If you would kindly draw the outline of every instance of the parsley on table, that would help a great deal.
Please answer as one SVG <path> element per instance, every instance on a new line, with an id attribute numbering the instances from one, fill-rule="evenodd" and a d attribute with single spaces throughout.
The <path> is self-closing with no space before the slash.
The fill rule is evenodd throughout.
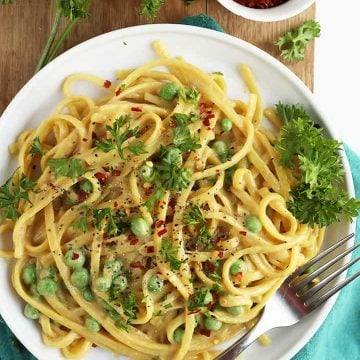
<path id="1" fill-rule="evenodd" d="M 172 271 L 179 270 L 181 266 L 181 264 L 185 262 L 185 260 L 178 260 L 177 257 L 179 246 L 177 246 L 173 247 L 171 242 L 170 239 L 164 238 L 166 239 L 163 239 L 161 248 L 160 252 L 166 263 L 167 262 L 168 262 Z"/>
<path id="2" fill-rule="evenodd" d="M 35 137 L 35 138 L 32 143 L 31 146 L 29 153 L 32 154 L 38 154 L 43 155 L 43 150 L 41 142 L 39 137 Z"/>
<path id="3" fill-rule="evenodd" d="M 0 209 L 2 210 L 3 214 L 6 219 L 15 220 L 21 215 L 17 209 L 19 203 L 21 199 L 28 201 L 30 203 L 28 192 L 34 188 L 37 183 L 29 179 L 22 173 L 18 184 L 15 184 L 13 176 L 8 179 L 5 184 L 0 187 Z"/>
<path id="4" fill-rule="evenodd" d="M 299 61 L 304 59 L 306 46 L 311 41 L 320 36 L 320 27 L 319 23 L 312 20 L 306 21 L 300 26 L 292 30 L 287 32 L 276 41 L 275 43 L 278 47 L 281 53 L 282 59 L 290 61 Z"/>
<path id="5" fill-rule="evenodd" d="M 340 216 L 344 216 L 349 221 L 358 214 L 360 207 L 360 199 L 348 199 L 347 193 L 341 190 L 344 180 L 344 171 L 339 152 L 341 143 L 325 136 L 322 129 L 316 127 L 310 117 L 300 105 L 285 105 L 280 103 L 276 105 L 277 111 L 284 121 L 284 125 L 281 130 L 280 139 L 275 146 L 280 155 L 280 165 L 292 169 L 297 162 L 300 172 L 298 182 L 291 191 L 292 198 L 287 204 L 289 209 L 299 221 L 312 227 L 316 225 L 323 227 L 340 220 Z"/>
<path id="6" fill-rule="evenodd" d="M 72 224 L 72 228 L 75 230 L 78 230 L 84 233 L 86 233 L 89 229 L 89 225 L 87 221 L 86 217 L 80 217 Z"/>
<path id="7" fill-rule="evenodd" d="M 95 146 L 105 153 L 115 149 L 123 160 L 125 160 L 124 151 L 126 149 L 137 155 L 148 153 L 145 149 L 145 145 L 140 141 L 126 147 L 122 147 L 125 141 L 132 137 L 138 137 L 139 126 L 130 130 L 130 115 L 122 116 L 115 119 L 113 126 L 106 126 L 107 131 L 112 135 L 112 138 L 100 141 L 96 141 Z"/>
<path id="8" fill-rule="evenodd" d="M 87 170 L 85 169 L 83 161 L 79 159 L 73 158 L 69 159 L 65 158 L 58 158 L 54 159 L 49 159 L 48 165 L 55 175 L 55 178 L 62 176 L 68 177 L 74 180 L 86 173 Z"/>
<path id="9" fill-rule="evenodd" d="M 202 246 L 206 249 L 209 249 L 211 245 L 210 241 L 212 238 L 212 236 L 206 226 L 206 222 L 199 206 L 195 204 L 191 204 L 190 206 L 190 210 L 186 213 L 185 213 L 183 218 L 186 225 L 197 225 L 199 226 L 199 230 L 198 234 L 196 238 L 196 243 Z"/>

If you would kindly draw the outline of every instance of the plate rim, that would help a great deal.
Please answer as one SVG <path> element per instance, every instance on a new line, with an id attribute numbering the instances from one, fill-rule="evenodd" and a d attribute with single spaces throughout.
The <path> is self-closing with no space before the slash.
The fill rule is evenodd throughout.
<path id="1" fill-rule="evenodd" d="M 160 32 L 187 33 L 193 35 L 199 35 L 206 38 L 214 39 L 229 43 L 234 46 L 248 52 L 264 61 L 275 68 L 306 97 L 309 105 L 314 109 L 321 119 L 326 119 L 325 126 L 332 138 L 338 140 L 336 133 L 336 127 L 331 121 L 331 117 L 326 114 L 318 103 L 314 95 L 300 79 L 288 68 L 278 60 L 266 52 L 252 44 L 229 34 L 206 28 L 188 25 L 166 23 L 168 24 L 148 24 L 128 27 L 111 31 L 91 38 L 82 42 L 67 50 L 48 64 L 25 83 L 10 102 L 0 117 L 0 131 L 9 112 L 19 103 L 33 83 L 39 80 L 54 68 L 55 68 L 68 58 L 74 56 L 78 52 L 93 46 L 102 41 L 110 41 L 117 38 L 123 38 L 126 36 L 132 36 L 146 32 Z M 317 316 L 313 321 L 311 327 L 306 330 L 298 341 L 290 346 L 278 360 L 288 360 L 307 344 L 311 337 L 315 334 L 326 319 L 334 304 L 339 293 L 331 298 L 320 308 L 315 311 Z M 24 338 L 11 321 L 11 317 L 6 314 L 6 305 L 0 301 L 0 314 L 3 318 L 6 324 L 26 348 L 33 354 L 37 354 L 37 349 L 31 346 L 31 342 Z M 345 170 L 345 183 L 350 197 L 354 197 L 354 185 L 351 170 L 346 155 L 341 157 Z M 355 222 L 348 224 L 350 232 L 355 232 Z M 348 247 L 350 247 L 354 240 L 348 242 Z M 344 279 L 346 274 L 343 274 L 339 281 Z M 346 153 L 341 145 L 342 153 Z"/>

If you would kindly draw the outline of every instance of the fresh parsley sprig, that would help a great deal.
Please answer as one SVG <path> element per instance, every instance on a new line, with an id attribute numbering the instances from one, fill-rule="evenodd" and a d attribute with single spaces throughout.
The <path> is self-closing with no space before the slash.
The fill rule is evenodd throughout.
<path id="1" fill-rule="evenodd" d="M 55 15 L 52 28 L 42 54 L 36 67 L 35 72 L 39 71 L 43 67 L 53 59 L 57 54 L 61 46 L 69 35 L 71 31 L 78 21 L 87 17 L 88 13 L 87 11 L 90 4 L 90 0 L 54 0 L 55 6 Z M 62 18 L 67 21 L 65 28 L 60 34 L 58 34 L 60 25 Z"/>
<path id="2" fill-rule="evenodd" d="M 199 290 L 197 291 L 189 298 L 188 303 L 188 310 L 193 311 L 194 311 L 205 306 L 206 305 L 206 301 L 211 295 L 209 289 L 202 289 L 204 290 Z"/>
<path id="3" fill-rule="evenodd" d="M 2 210 L 3 214 L 6 219 L 15 220 L 21 215 L 17 209 L 21 199 L 25 200 L 30 203 L 29 196 L 29 191 L 34 189 L 37 183 L 28 178 L 23 174 L 22 174 L 18 183 L 16 183 L 14 179 L 14 175 L 9 178 L 0 188 L 0 209 Z"/>
<path id="4" fill-rule="evenodd" d="M 210 232 L 206 226 L 206 222 L 199 206 L 195 204 L 191 204 L 188 212 L 184 214 L 183 218 L 185 225 L 198 225 L 199 229 L 198 234 L 196 238 L 196 243 L 201 246 L 205 249 L 209 249 L 211 246 L 211 242 L 212 236 Z"/>
<path id="5" fill-rule="evenodd" d="M 289 209 L 299 221 L 312 227 L 316 225 L 323 227 L 340 220 L 341 215 L 350 221 L 357 215 L 360 208 L 360 199 L 348 199 L 347 193 L 341 189 L 344 181 L 344 171 L 339 152 L 341 143 L 327 137 L 321 128 L 317 128 L 302 106 L 298 105 L 285 105 L 280 103 L 276 105 L 277 111 L 284 121 L 284 125 L 281 130 L 281 138 L 275 146 L 280 155 L 280 162 L 284 167 L 291 168 L 298 167 L 300 171 L 298 182 L 291 191 L 292 198 L 287 204 Z"/>
<path id="6" fill-rule="evenodd" d="M 37 137 L 35 137 L 31 145 L 29 152 L 31 154 L 38 154 L 43 155 L 44 151 L 43 150 L 42 145 L 40 141 L 40 139 L 37 135 Z"/>
<path id="7" fill-rule="evenodd" d="M 165 262 L 168 262 L 172 271 L 179 270 L 181 266 L 185 261 L 186 260 L 181 260 L 177 259 L 177 257 L 179 246 L 173 246 L 171 240 L 167 238 L 162 239 L 162 244 L 160 252 Z"/>
<path id="8" fill-rule="evenodd" d="M 305 52 L 307 44 L 316 38 L 320 37 L 320 27 L 319 23 L 313 20 L 307 20 L 302 25 L 292 30 L 287 32 L 276 41 L 275 43 L 278 47 L 281 53 L 281 58 L 285 60 L 292 61 L 298 61 L 303 60 L 305 56 Z"/>
<path id="9" fill-rule="evenodd" d="M 100 141 L 96 141 L 95 146 L 102 151 L 106 153 L 114 149 L 115 149 L 123 160 L 125 160 L 124 151 L 126 149 L 130 151 L 135 155 L 139 155 L 147 153 L 145 149 L 145 145 L 140 141 L 130 145 L 123 147 L 125 141 L 132 137 L 138 137 L 139 127 L 136 127 L 130 130 L 130 116 L 126 115 L 125 117 L 123 116 L 116 118 L 112 126 L 107 125 L 106 127 L 107 131 L 111 134 L 112 138 Z"/>
<path id="10" fill-rule="evenodd" d="M 75 230 L 77 230 L 81 232 L 86 233 L 89 229 L 89 225 L 86 217 L 79 217 L 72 225 L 71 227 Z"/>

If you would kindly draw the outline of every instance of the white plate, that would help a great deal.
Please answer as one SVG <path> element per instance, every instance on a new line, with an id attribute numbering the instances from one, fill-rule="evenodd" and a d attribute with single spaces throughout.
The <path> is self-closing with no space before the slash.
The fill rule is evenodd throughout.
<path id="1" fill-rule="evenodd" d="M 254 72 L 262 94 L 265 105 L 272 105 L 278 102 L 302 103 L 320 124 L 322 124 L 331 136 L 336 138 L 335 132 L 315 103 L 309 90 L 290 70 L 266 53 L 251 45 L 234 37 L 211 30 L 181 25 L 162 24 L 141 26 L 124 29 L 102 35 L 78 45 L 56 59 L 31 79 L 16 96 L 3 114 L 0 123 L 0 183 L 4 182 L 15 165 L 8 156 L 7 147 L 23 129 L 36 126 L 45 117 L 51 114 L 56 105 L 62 98 L 60 87 L 65 77 L 76 72 L 88 72 L 101 76 L 105 79 L 114 79 L 114 71 L 119 68 L 133 68 L 157 57 L 150 46 L 154 40 L 161 40 L 173 55 L 180 56 L 209 72 L 222 71 L 228 84 L 230 97 L 239 98 L 246 98 L 247 92 L 238 72 L 238 63 L 248 63 Z M 63 359 L 58 350 L 45 346 L 42 341 L 37 323 L 27 320 L 22 314 L 23 304 L 10 286 L 8 263 L 0 259 L 0 312 L 6 322 L 22 343 L 40 360 L 51 360 Z M 301 349 L 317 330 L 326 317 L 336 299 L 332 298 L 326 305 L 293 327 L 274 330 L 270 333 L 273 343 L 268 348 L 255 344 L 244 353 L 243 360 L 282 360 L 289 359 Z M 354 230 L 354 226 L 341 223 L 332 226 L 332 230 L 327 232 L 327 244 L 333 243 L 342 236 Z M 96 347 L 85 359 L 96 360 L 100 354 L 102 360 L 114 359 L 113 355 Z M 353 186 L 348 164 L 345 158 L 346 184 L 349 194 L 353 197 Z"/>

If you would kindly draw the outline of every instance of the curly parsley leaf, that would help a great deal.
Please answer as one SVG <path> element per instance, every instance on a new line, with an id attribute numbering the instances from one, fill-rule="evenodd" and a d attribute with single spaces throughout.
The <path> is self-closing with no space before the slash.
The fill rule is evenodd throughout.
<path id="1" fill-rule="evenodd" d="M 197 309 L 205 306 L 206 304 L 207 306 L 207 301 L 211 295 L 209 289 L 203 289 L 205 290 L 199 290 L 197 291 L 189 298 L 188 303 L 188 310 L 193 311 L 197 310 Z"/>
<path id="2" fill-rule="evenodd" d="M 134 154 L 137 155 L 148 153 L 145 149 L 145 145 L 139 141 L 133 144 L 123 147 L 125 141 L 132 137 L 138 137 L 139 126 L 130 130 L 130 116 L 126 115 L 125 117 L 123 116 L 116 118 L 112 126 L 106 126 L 107 131 L 111 134 L 112 138 L 100 141 L 96 141 L 95 146 L 105 153 L 115 149 L 123 160 L 125 160 L 124 152 L 125 148 Z"/>
<path id="3" fill-rule="evenodd" d="M 357 215 L 360 209 L 360 199 L 349 199 L 345 191 L 341 190 L 344 180 L 344 171 L 339 152 L 341 143 L 325 136 L 322 128 L 317 128 L 310 117 L 300 105 L 284 105 L 280 103 L 276 107 L 279 114 L 284 119 L 284 125 L 281 130 L 281 137 L 275 147 L 279 153 L 281 165 L 288 168 L 298 167 L 300 171 L 298 182 L 291 191 L 292 198 L 287 204 L 289 209 L 299 221 L 312 227 L 316 225 L 323 227 L 340 220 L 341 215 L 350 221 Z"/>
<path id="4" fill-rule="evenodd" d="M 181 266 L 185 261 L 186 260 L 178 260 L 177 257 L 179 246 L 172 246 L 172 242 L 168 239 L 167 238 L 163 239 L 161 248 L 160 252 L 166 263 L 167 262 L 168 262 L 172 271 L 179 270 Z"/>
<path id="5" fill-rule="evenodd" d="M 181 86 L 178 90 L 178 94 L 181 99 L 185 102 L 197 105 L 200 99 L 200 94 L 199 90 L 195 87 L 194 86 L 190 88 L 182 87 Z"/>
<path id="6" fill-rule="evenodd" d="M 166 0 L 143 0 L 143 3 L 142 8 L 140 12 L 141 15 L 146 15 L 149 19 L 153 20 L 161 7 L 161 6 L 165 4 Z"/>
<path id="7" fill-rule="evenodd" d="M 176 126 L 172 128 L 173 134 L 173 143 L 176 148 L 183 152 L 190 151 L 194 151 L 202 146 L 196 142 L 200 141 L 198 136 L 191 137 L 190 129 L 188 128 L 188 124 L 190 119 L 187 115 L 183 114 L 174 114 L 175 122 Z"/>
<path id="8" fill-rule="evenodd" d="M 198 234 L 196 238 L 196 243 L 201 246 L 205 249 L 209 249 L 211 247 L 211 243 L 212 235 L 206 226 L 206 222 L 199 206 L 195 204 L 190 204 L 190 210 L 186 213 L 185 213 L 183 218 L 186 225 L 198 225 L 199 229 Z"/>
<path id="9" fill-rule="evenodd" d="M 104 233 L 111 235 L 116 235 L 119 231 L 119 229 L 116 223 L 116 218 L 113 214 L 111 208 L 103 208 L 99 209 L 95 209 L 93 212 L 93 216 L 95 220 L 95 228 L 100 231 L 102 228 L 104 231 Z"/>
<path id="10" fill-rule="evenodd" d="M 146 200 L 145 205 L 149 211 L 151 211 L 153 210 L 155 206 L 162 197 L 164 194 L 164 190 L 161 185 L 157 185 L 156 189 L 155 190 L 151 196 Z"/>
<path id="11" fill-rule="evenodd" d="M 285 60 L 292 61 L 299 61 L 304 59 L 305 55 L 305 50 L 308 43 L 316 38 L 320 37 L 320 27 L 319 23 L 312 20 L 306 21 L 300 26 L 292 30 L 287 32 L 276 41 L 275 43 L 278 47 L 281 53 L 281 58 Z"/>
<path id="12" fill-rule="evenodd" d="M 65 158 L 58 158 L 54 159 L 50 159 L 47 164 L 54 173 L 56 179 L 62 176 L 68 177 L 74 180 L 86 173 L 87 170 L 85 169 L 83 161 L 79 159 L 73 158 L 69 159 Z"/>
<path id="13" fill-rule="evenodd" d="M 40 139 L 39 137 L 35 137 L 35 138 L 32 143 L 30 149 L 29 153 L 32 154 L 38 154 L 43 155 L 43 149 L 41 144 Z"/>
<path id="14" fill-rule="evenodd" d="M 30 203 L 28 192 L 34 188 L 37 183 L 29 179 L 22 173 L 18 184 L 15 183 L 12 175 L 0 188 L 0 209 L 2 210 L 3 214 L 6 219 L 15 220 L 19 218 L 20 214 L 17 208 L 21 199 L 28 201 Z"/>
<path id="15" fill-rule="evenodd" d="M 79 230 L 81 232 L 86 233 L 89 229 L 89 225 L 87 221 L 86 217 L 80 217 L 72 224 L 72 228 L 75 230 Z"/>

